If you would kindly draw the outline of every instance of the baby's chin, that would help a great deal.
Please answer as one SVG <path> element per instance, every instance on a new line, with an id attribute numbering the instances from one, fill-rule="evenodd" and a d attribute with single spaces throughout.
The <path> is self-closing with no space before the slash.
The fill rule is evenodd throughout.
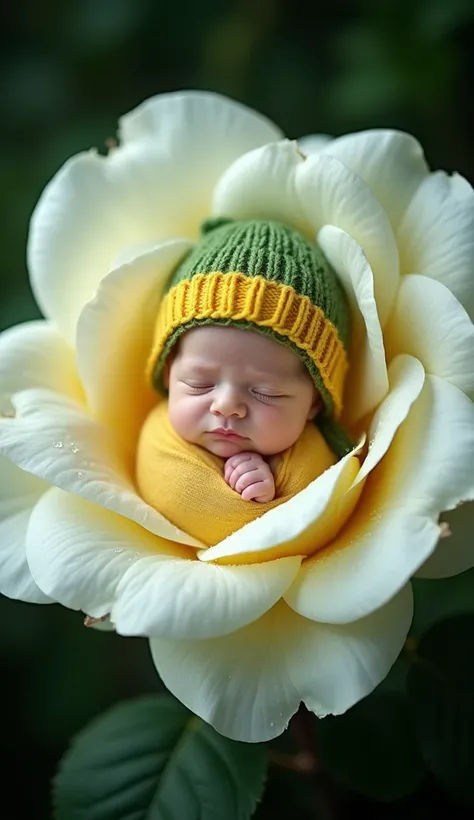
<path id="1" fill-rule="evenodd" d="M 256 449 L 250 440 L 246 439 L 238 440 L 232 440 L 220 439 L 208 437 L 208 439 L 200 445 L 215 455 L 225 459 L 242 452 L 254 451 Z"/>

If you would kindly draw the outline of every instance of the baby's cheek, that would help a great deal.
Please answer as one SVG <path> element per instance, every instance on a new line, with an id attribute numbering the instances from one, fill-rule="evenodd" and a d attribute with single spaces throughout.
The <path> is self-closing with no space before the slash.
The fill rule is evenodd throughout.
<path id="1" fill-rule="evenodd" d="M 184 439 L 188 441 L 193 441 L 200 431 L 198 422 L 199 418 L 199 411 L 192 401 L 186 398 L 181 398 L 180 400 L 170 401 L 168 410 L 170 421 L 175 431 Z"/>
<path id="2" fill-rule="evenodd" d="M 258 429 L 260 438 L 267 443 L 270 447 L 280 439 L 285 430 L 285 422 L 279 409 L 273 406 L 266 406 L 264 405 L 259 413 L 258 424 Z"/>
<path id="3" fill-rule="evenodd" d="M 263 413 L 259 420 L 260 436 L 265 448 L 265 452 L 270 453 L 275 453 L 292 446 L 302 433 L 306 422 L 298 412 L 298 408 L 290 407 L 274 407 L 265 408 L 267 412 Z"/>

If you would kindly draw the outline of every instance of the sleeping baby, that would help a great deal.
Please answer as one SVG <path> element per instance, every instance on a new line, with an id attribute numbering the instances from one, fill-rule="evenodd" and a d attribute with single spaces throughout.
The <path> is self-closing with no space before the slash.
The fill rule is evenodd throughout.
<path id="1" fill-rule="evenodd" d="M 137 483 L 143 498 L 175 525 L 210 546 L 305 488 L 349 449 L 350 444 L 336 422 L 342 408 L 342 391 L 347 368 L 348 310 L 345 296 L 335 274 L 316 245 L 289 226 L 265 220 L 242 221 L 224 219 L 205 222 L 201 241 L 173 274 L 159 310 L 148 374 L 163 397 L 144 422 L 137 451 Z"/>

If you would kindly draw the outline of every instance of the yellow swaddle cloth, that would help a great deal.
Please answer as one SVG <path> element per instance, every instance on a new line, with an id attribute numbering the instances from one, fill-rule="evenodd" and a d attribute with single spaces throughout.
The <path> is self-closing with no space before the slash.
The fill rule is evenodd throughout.
<path id="1" fill-rule="evenodd" d="M 196 445 L 184 441 L 174 430 L 169 420 L 167 400 L 163 400 L 151 411 L 141 431 L 137 454 L 136 479 L 142 497 L 172 523 L 207 546 L 213 546 L 248 523 L 297 494 L 338 460 L 314 423 L 308 423 L 296 443 L 278 456 L 275 479 L 276 499 L 266 503 L 242 500 L 241 496 L 227 485 L 223 477 L 225 460 Z"/>

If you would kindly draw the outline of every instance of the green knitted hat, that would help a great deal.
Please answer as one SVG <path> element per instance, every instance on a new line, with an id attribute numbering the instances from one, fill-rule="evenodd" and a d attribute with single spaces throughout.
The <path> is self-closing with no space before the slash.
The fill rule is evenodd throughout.
<path id="1" fill-rule="evenodd" d="M 259 219 L 244 221 L 218 218 L 207 220 L 202 227 L 202 237 L 195 247 L 172 274 L 157 317 L 154 343 L 148 366 L 149 375 L 155 387 L 162 390 L 162 374 L 167 357 L 181 335 L 192 327 L 206 324 L 234 326 L 256 330 L 291 348 L 303 361 L 324 401 L 325 411 L 318 419 L 318 423 L 333 449 L 340 454 L 352 447 L 334 421 L 341 413 L 344 381 L 348 365 L 347 353 L 350 331 L 349 309 L 344 292 L 335 273 L 316 244 L 310 242 L 296 230 L 279 222 Z"/>

